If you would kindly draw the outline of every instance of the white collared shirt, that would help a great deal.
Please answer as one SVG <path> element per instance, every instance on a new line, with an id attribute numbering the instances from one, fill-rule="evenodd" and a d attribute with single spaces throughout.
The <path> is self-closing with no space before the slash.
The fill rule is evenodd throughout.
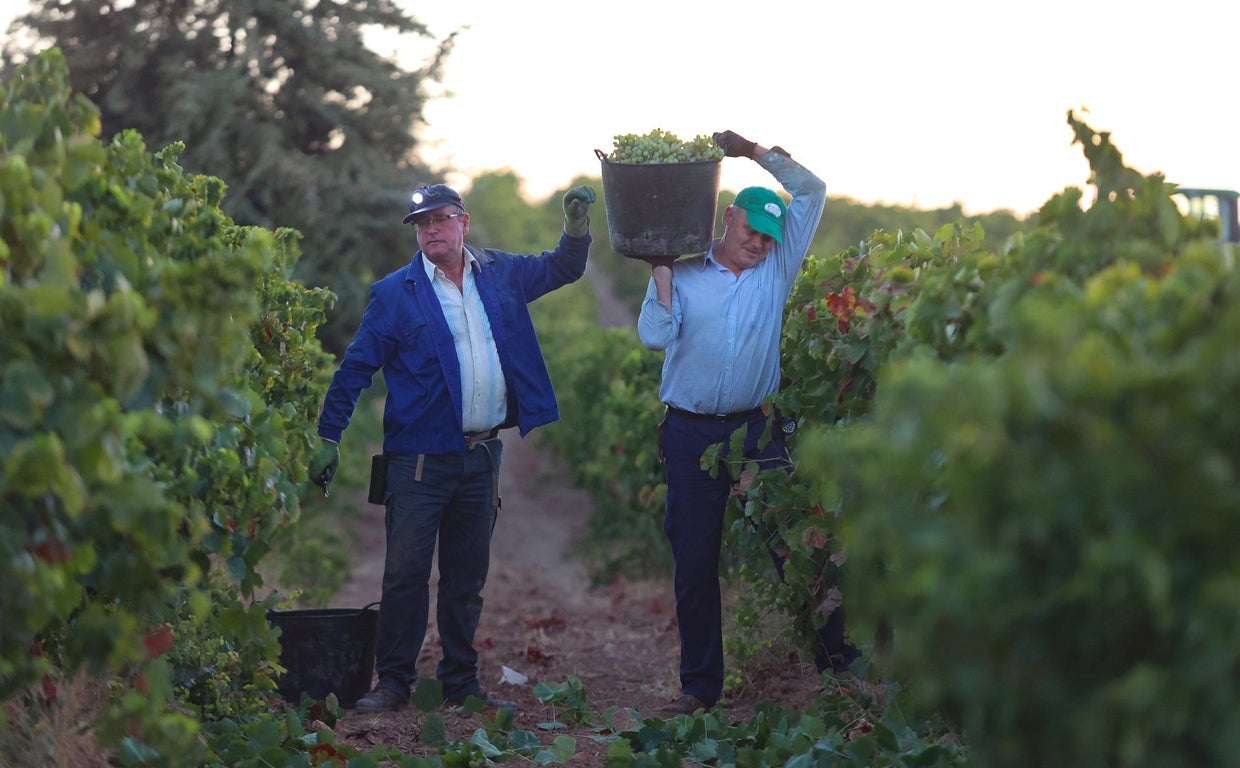
<path id="1" fill-rule="evenodd" d="M 500 360 L 490 324 L 475 283 L 474 272 L 478 265 L 476 258 L 466 249 L 466 262 L 460 291 L 444 272 L 428 259 L 423 261 L 454 339 L 461 375 L 462 393 L 462 423 L 465 433 L 484 432 L 503 423 L 507 414 L 507 392 Z"/>

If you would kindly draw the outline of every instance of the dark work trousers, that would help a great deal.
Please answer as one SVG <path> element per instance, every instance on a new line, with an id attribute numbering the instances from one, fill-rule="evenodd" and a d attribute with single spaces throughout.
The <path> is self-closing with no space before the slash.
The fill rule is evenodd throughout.
<path id="1" fill-rule="evenodd" d="M 721 695 L 724 677 L 724 661 L 719 570 L 724 516 L 733 486 L 728 468 L 721 466 L 713 479 L 709 471 L 701 468 L 701 457 L 709 446 L 719 443 L 728 448 L 733 432 L 747 424 L 749 428 L 743 446 L 744 459 L 758 461 L 761 469 L 791 465 L 783 434 L 773 429 L 770 442 L 759 451 L 758 444 L 767 418 L 760 412 L 746 419 L 710 420 L 688 417 L 669 410 L 661 427 L 660 441 L 667 477 L 665 532 L 671 546 L 675 566 L 674 587 L 681 648 L 680 678 L 682 691 L 713 707 Z M 842 608 L 837 608 L 838 620 L 829 622 L 819 631 L 818 656 L 838 656 L 851 650 L 844 640 Z M 776 566 L 782 574 L 782 562 L 775 557 Z"/>
<path id="2" fill-rule="evenodd" d="M 429 581 L 437 538 L 439 576 L 436 611 L 437 625 L 442 644 L 442 658 L 435 674 L 442 683 L 444 699 L 459 699 L 482 691 L 477 676 L 477 653 L 473 643 L 483 604 L 481 593 L 488 576 L 491 538 L 498 513 L 494 485 L 502 455 L 502 443 L 498 438 L 476 445 L 463 454 L 427 454 L 422 457 L 419 477 L 419 456 L 389 454 L 386 512 L 386 553 L 376 643 L 376 669 L 379 685 L 407 698 L 417 678 L 416 664 L 427 632 L 429 611 Z"/>

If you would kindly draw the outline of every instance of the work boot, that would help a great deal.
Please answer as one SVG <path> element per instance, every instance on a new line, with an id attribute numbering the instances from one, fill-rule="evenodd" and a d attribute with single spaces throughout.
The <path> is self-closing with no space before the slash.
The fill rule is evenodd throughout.
<path id="1" fill-rule="evenodd" d="M 682 694 L 679 698 L 659 710 L 656 714 L 661 719 L 669 719 L 681 715 L 689 715 L 699 710 L 705 710 L 710 708 L 709 706 L 692 694 Z"/>
<path id="2" fill-rule="evenodd" d="M 383 687 L 377 687 L 355 703 L 355 710 L 363 712 L 373 712 L 390 711 L 402 708 L 408 703 L 408 696 L 403 697 L 389 688 Z"/>

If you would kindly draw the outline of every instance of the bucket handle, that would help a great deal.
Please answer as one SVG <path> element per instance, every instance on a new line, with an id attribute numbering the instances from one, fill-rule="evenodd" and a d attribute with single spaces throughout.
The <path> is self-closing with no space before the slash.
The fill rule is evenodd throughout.
<path id="1" fill-rule="evenodd" d="M 593 150 L 596 155 L 601 162 L 605 163 L 609 162 L 606 154 L 597 148 Z"/>
<path id="2" fill-rule="evenodd" d="M 370 609 L 375 606 L 380 605 L 381 601 L 374 601 L 362 607 L 361 611 L 366 611 Z"/>

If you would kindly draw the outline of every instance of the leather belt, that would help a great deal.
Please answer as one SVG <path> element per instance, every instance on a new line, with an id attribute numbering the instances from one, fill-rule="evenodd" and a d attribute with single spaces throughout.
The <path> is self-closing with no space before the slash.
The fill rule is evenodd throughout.
<path id="1" fill-rule="evenodd" d="M 758 407 L 727 414 L 702 414 L 667 405 L 667 413 L 690 419 L 717 422 L 726 422 L 747 420 L 762 413 L 762 408 Z"/>
<path id="2" fill-rule="evenodd" d="M 467 450 L 471 450 L 478 445 L 494 439 L 498 436 L 500 429 L 497 427 L 488 431 L 472 433 L 465 433 L 464 437 Z"/>

